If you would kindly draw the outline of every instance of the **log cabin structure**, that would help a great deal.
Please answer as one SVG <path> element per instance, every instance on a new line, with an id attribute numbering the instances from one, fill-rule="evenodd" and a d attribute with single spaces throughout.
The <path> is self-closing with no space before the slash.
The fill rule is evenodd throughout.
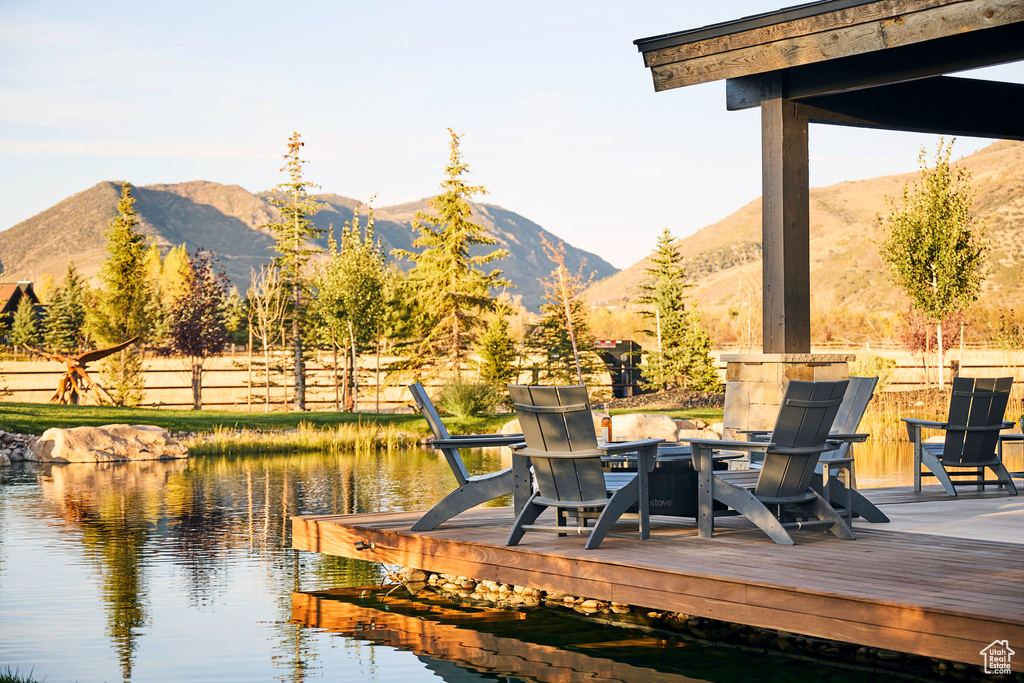
<path id="1" fill-rule="evenodd" d="M 1024 3 L 1019 0 L 824 0 L 700 28 L 635 40 L 658 91 L 720 80 L 726 81 L 726 109 L 761 108 L 762 146 L 763 350 L 765 355 L 810 354 L 810 339 L 808 123 L 816 123 L 913 132 L 1024 140 L 1024 85 L 945 75 L 1024 59 Z"/>

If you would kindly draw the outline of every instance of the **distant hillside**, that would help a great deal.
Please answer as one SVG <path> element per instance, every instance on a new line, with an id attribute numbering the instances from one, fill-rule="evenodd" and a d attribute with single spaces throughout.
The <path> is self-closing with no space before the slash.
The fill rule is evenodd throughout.
<path id="1" fill-rule="evenodd" d="M 252 194 L 239 186 L 200 181 L 139 187 L 133 189 L 141 230 L 164 251 L 183 242 L 190 250 L 199 247 L 216 251 L 232 283 L 244 292 L 249 282 L 251 269 L 268 262 L 274 255 L 272 236 L 256 227 L 275 220 L 276 210 L 267 200 L 268 193 Z M 36 280 L 46 272 L 59 280 L 71 259 L 86 278 L 95 277 L 105 256 L 105 235 L 109 220 L 115 216 L 121 184 L 103 181 L 0 233 L 0 279 L 11 281 L 21 279 Z M 537 279 L 550 273 L 552 265 L 543 255 L 539 235 L 554 241 L 557 237 L 520 215 L 497 206 L 472 203 L 474 221 L 482 225 L 511 255 L 496 264 L 517 287 L 511 294 L 522 296 L 524 305 L 535 311 L 539 306 L 543 289 Z M 411 224 L 416 212 L 428 210 L 426 199 L 411 203 L 375 209 L 376 233 L 390 248 L 411 249 L 415 233 Z M 358 201 L 331 193 L 317 197 L 327 206 L 315 216 L 315 222 L 325 230 L 332 224 L 337 231 L 351 218 L 357 208 L 364 216 L 368 209 Z M 617 271 L 601 258 L 566 244 L 566 264 L 574 270 L 584 258 L 587 269 L 595 271 L 595 278 L 605 278 Z"/>
<path id="2" fill-rule="evenodd" d="M 837 310 L 880 316 L 890 315 L 903 299 L 887 281 L 887 271 L 878 254 L 878 242 L 884 237 L 876 215 L 889 213 L 885 197 L 901 197 L 903 184 L 917 178 L 917 172 L 813 188 L 810 193 L 810 236 L 812 299 L 812 317 Z M 990 247 L 991 272 L 984 286 L 982 305 L 1024 306 L 1024 143 L 999 141 L 959 162 L 973 173 L 973 186 L 979 191 L 974 203 L 975 214 L 984 223 Z M 678 241 L 677 248 L 683 255 L 701 310 L 709 316 L 725 316 L 741 307 L 744 301 L 761 301 L 761 199 L 757 199 L 724 219 Z M 592 304 L 623 307 L 635 301 L 650 261 L 645 259 L 593 286 L 586 294 Z"/>

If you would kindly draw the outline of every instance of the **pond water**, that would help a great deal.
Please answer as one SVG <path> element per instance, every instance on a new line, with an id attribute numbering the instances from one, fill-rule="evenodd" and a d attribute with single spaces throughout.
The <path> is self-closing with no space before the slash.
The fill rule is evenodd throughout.
<path id="1" fill-rule="evenodd" d="M 291 515 L 425 509 L 455 486 L 447 466 L 430 451 L 411 450 L 389 453 L 328 455 L 320 454 L 194 458 L 187 462 L 148 462 L 119 465 L 18 465 L 0 470 L 0 671 L 7 665 L 45 681 L 300 681 L 311 680 L 394 681 L 549 680 L 534 672 L 497 666 L 500 656 L 482 664 L 455 649 L 462 640 L 450 632 L 454 627 L 490 640 L 544 662 L 557 658 L 582 678 L 624 680 L 621 667 L 655 667 L 652 680 L 789 680 L 802 676 L 831 681 L 871 680 L 871 676 L 747 651 L 666 641 L 539 610 L 502 617 L 470 611 L 441 625 L 416 621 L 416 614 L 439 611 L 403 598 L 402 632 L 450 629 L 434 640 L 453 645 L 440 654 L 404 641 L 381 639 L 351 624 L 376 624 L 373 613 L 351 615 L 352 608 L 377 610 L 382 621 L 401 612 L 373 591 L 345 590 L 379 585 L 383 574 L 376 564 L 290 550 Z M 323 605 L 344 612 L 342 621 L 293 623 L 293 601 L 320 591 L 340 591 Z M 876 481 L 886 485 L 903 463 L 899 452 L 872 465 L 858 462 L 861 487 Z M 501 468 L 499 453 L 474 453 L 466 463 L 474 473 Z"/>

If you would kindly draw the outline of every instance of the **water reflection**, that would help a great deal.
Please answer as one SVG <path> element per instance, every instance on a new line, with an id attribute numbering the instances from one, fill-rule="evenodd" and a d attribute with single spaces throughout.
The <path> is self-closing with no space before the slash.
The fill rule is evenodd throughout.
<path id="1" fill-rule="evenodd" d="M 804 680 L 875 681 L 875 673 L 828 668 L 812 662 L 787 659 L 751 648 L 739 649 L 711 646 L 620 628 L 611 629 L 587 619 L 545 609 L 508 610 L 452 601 L 427 589 L 412 597 L 403 587 L 380 588 L 373 586 L 314 592 L 297 592 L 292 595 L 292 622 L 308 628 L 320 629 L 341 636 L 413 652 L 447 683 L 479 680 L 526 681 L 544 683 L 583 680 L 658 683 L 687 683 L 695 681 Z"/>
<path id="2" fill-rule="evenodd" d="M 893 486 L 911 486 L 913 482 L 913 448 L 911 442 L 869 442 L 855 445 L 853 451 L 856 467 L 857 483 L 860 488 L 875 488 Z M 1003 455 L 1004 462 L 1010 471 L 1023 471 L 1022 443 L 1012 442 L 1006 445 Z M 935 480 L 926 483 L 934 484 Z"/>
<path id="3" fill-rule="evenodd" d="M 343 640 L 293 622 L 293 592 L 373 585 L 383 577 L 380 568 L 370 563 L 290 550 L 290 516 L 304 514 L 337 514 L 427 508 L 456 486 L 448 466 L 432 452 L 416 449 L 382 453 L 195 458 L 189 461 L 52 465 L 22 464 L 0 469 L 0 668 L 9 665 L 54 681 L 306 680 L 346 673 L 359 680 L 424 680 L 436 674 L 449 678 L 453 660 L 426 655 L 426 650 L 402 651 L 354 636 Z M 860 485 L 909 475 L 909 452 L 859 446 L 856 452 Z M 613 657 L 605 650 L 566 641 L 567 652 L 643 667 L 651 646 L 644 645 L 636 659 Z M 699 661 L 726 661 L 737 656 L 727 649 L 691 655 L 687 668 L 661 673 L 716 678 L 700 668 Z M 614 641 L 613 652 L 628 652 L 618 631 L 565 622 L 563 618 L 550 628 L 580 632 L 596 628 L 593 642 Z M 474 475 L 502 468 L 499 451 L 469 453 L 466 464 Z M 493 631 L 500 624 L 528 623 L 538 630 L 547 617 L 530 614 L 527 618 L 490 615 L 486 632 L 497 638 L 514 636 Z M 757 678 L 766 681 L 786 669 L 776 662 L 758 660 Z M 558 641 L 538 641 L 514 635 L 530 649 L 542 646 L 564 651 Z M 452 613 L 438 627 L 463 628 Z M 690 646 L 675 649 L 698 653 Z"/>

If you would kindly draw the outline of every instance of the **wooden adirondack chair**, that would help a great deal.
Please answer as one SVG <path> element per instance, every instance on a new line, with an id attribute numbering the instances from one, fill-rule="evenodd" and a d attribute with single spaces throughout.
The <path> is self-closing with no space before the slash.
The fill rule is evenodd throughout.
<path id="1" fill-rule="evenodd" d="M 713 501 L 719 501 L 748 518 L 779 544 L 792 545 L 793 541 L 786 528 L 824 526 L 839 538 L 854 539 L 854 533 L 826 500 L 811 487 L 820 453 L 837 449 L 837 442 L 828 443 L 829 433 L 848 385 L 848 380 L 835 382 L 789 382 L 770 441 L 764 443 L 698 439 L 690 440 L 695 465 L 698 469 L 698 532 L 701 537 L 711 538 L 714 528 Z M 722 450 L 761 450 L 766 453 L 760 470 L 713 471 L 713 451 Z"/>
<path id="2" fill-rule="evenodd" d="M 585 544 L 586 549 L 596 549 L 619 517 L 632 505 L 638 505 L 641 539 L 649 538 L 649 502 L 647 486 L 647 474 L 653 469 L 658 445 L 664 439 L 646 439 L 623 443 L 597 444 L 586 386 L 533 386 L 509 385 L 509 390 L 527 445 L 518 452 L 529 457 L 532 463 L 537 487 L 516 519 L 505 545 L 517 545 L 527 531 L 553 531 L 563 535 L 567 532 L 566 517 L 574 517 L 581 534 L 596 508 L 601 510 Z M 638 455 L 637 472 L 606 474 L 602 472 L 601 455 L 632 452 Z M 544 510 L 555 507 L 557 526 L 533 524 Z"/>
<path id="3" fill-rule="evenodd" d="M 407 386 L 418 408 L 428 423 L 435 437 L 430 443 L 437 450 L 442 451 L 455 477 L 459 487 L 436 504 L 412 526 L 412 531 L 429 531 L 458 514 L 490 500 L 513 493 L 514 483 L 512 467 L 497 472 L 475 476 L 470 475 L 459 452 L 459 448 L 476 448 L 509 446 L 523 442 L 523 434 L 509 434 L 467 435 L 451 436 L 444 425 L 421 383 L 416 383 Z"/>
<path id="4" fill-rule="evenodd" d="M 838 447 L 821 453 L 815 473 L 822 476 L 813 480 L 811 486 L 835 507 L 840 507 L 849 517 L 858 516 L 872 523 L 887 523 L 890 519 L 856 489 L 850 489 L 837 477 L 839 469 L 853 462 L 850 452 L 852 443 L 863 442 L 869 435 L 856 433 L 877 385 L 878 377 L 848 377 L 849 384 L 829 434 L 829 441 L 839 441 Z M 749 440 L 768 441 L 771 431 L 750 430 L 742 432 L 748 435 Z M 752 467 L 760 467 L 761 463 L 755 460 L 752 453 L 751 460 Z M 824 476 L 827 468 L 828 475 L 826 488 Z"/>
<path id="5" fill-rule="evenodd" d="M 1004 486 L 1011 495 L 1018 495 L 1012 479 L 996 452 L 996 448 L 1000 430 L 1012 427 L 1014 423 L 1003 419 L 1012 384 L 1012 377 L 996 378 L 978 378 L 954 377 L 947 422 L 904 418 L 914 450 L 914 491 L 921 491 L 921 476 L 936 476 L 949 496 L 957 496 L 956 486 L 976 486 L 982 491 L 985 486 Z M 941 443 L 924 443 L 921 430 L 927 429 L 945 430 L 945 440 Z M 997 478 L 993 480 L 984 479 L 986 468 L 991 470 Z M 930 472 L 921 472 L 922 463 Z"/>

